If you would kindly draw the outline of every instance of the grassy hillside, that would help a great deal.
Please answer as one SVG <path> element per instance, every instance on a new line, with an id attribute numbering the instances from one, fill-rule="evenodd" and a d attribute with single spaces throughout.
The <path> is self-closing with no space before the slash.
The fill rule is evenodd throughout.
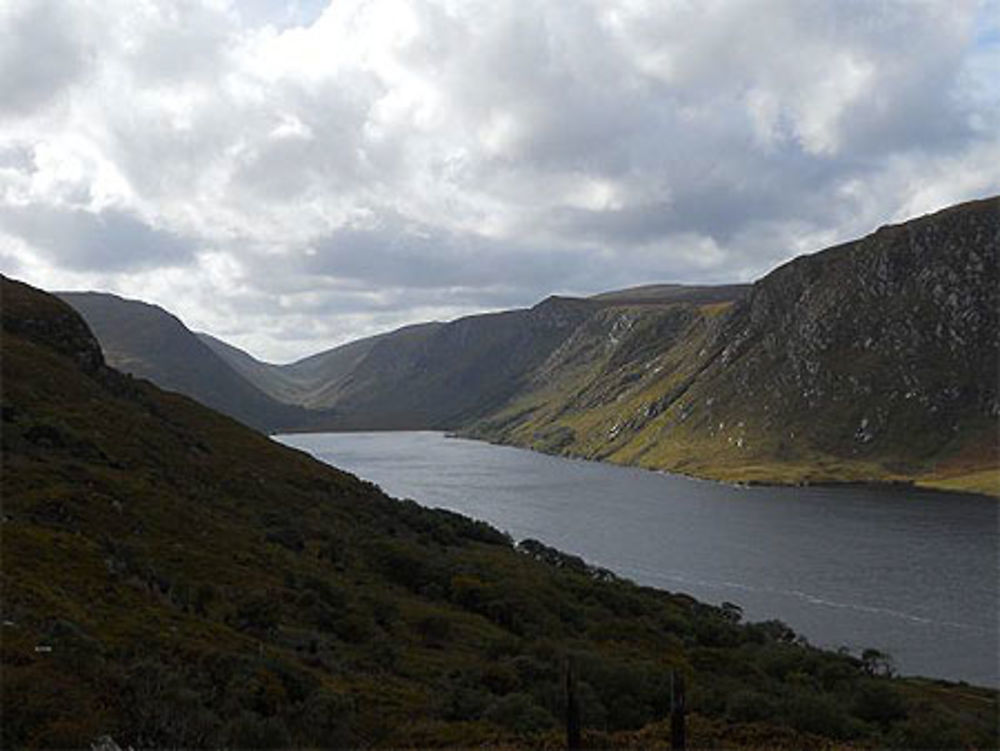
<path id="1" fill-rule="evenodd" d="M 932 486 L 1000 495 L 1000 401 L 997 382 L 1000 371 L 1000 279 L 996 255 L 1000 242 L 1000 198 L 964 204 L 899 226 L 883 228 L 867 238 L 792 261 L 755 283 L 747 296 L 730 305 L 681 303 L 653 312 L 639 308 L 606 310 L 586 323 L 543 365 L 532 385 L 500 410 L 466 429 L 465 434 L 556 452 L 743 482 L 786 483 L 864 481 L 913 481 Z"/>
<path id="2" fill-rule="evenodd" d="M 134 747 L 559 747 L 565 664 L 573 663 L 586 742 L 600 747 L 666 747 L 669 671 L 687 676 L 691 745 L 735 748 L 996 747 L 997 692 L 942 682 L 888 679 L 879 654 L 858 658 L 811 649 L 778 623 L 740 625 L 737 609 L 713 609 L 686 597 L 639 587 L 537 543 L 517 545 L 483 523 L 388 498 L 377 487 L 312 460 L 189 400 L 110 370 L 82 320 L 65 304 L 28 286 L 2 279 L 2 604 L 2 739 L 4 747 L 86 747 L 102 734 Z"/>

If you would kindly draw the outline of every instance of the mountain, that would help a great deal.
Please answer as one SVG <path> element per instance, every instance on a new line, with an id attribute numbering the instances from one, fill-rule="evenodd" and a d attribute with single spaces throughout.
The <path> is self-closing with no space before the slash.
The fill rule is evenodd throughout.
<path id="1" fill-rule="evenodd" d="M 200 341 L 162 310 L 105 296 L 67 296 L 89 319 L 113 363 L 260 426 L 290 430 L 440 429 L 541 450 L 739 482 L 790 483 L 845 482 L 917 482 L 941 488 L 1000 494 L 998 378 L 998 233 L 1000 197 L 953 207 L 787 263 L 753 284 L 716 286 L 648 285 L 584 298 L 550 297 L 533 307 L 417 325 L 359 340 L 288 365 L 270 365 L 203 334 Z"/>
<path id="2" fill-rule="evenodd" d="M 336 403 L 338 388 L 363 362 L 377 344 L 391 342 L 387 347 L 401 352 L 414 343 L 419 342 L 445 324 L 431 322 L 404 327 L 391 332 L 357 340 L 286 365 L 276 365 L 259 361 L 241 350 L 206 334 L 199 334 L 203 341 L 262 390 L 281 401 L 317 408 Z"/>
<path id="3" fill-rule="evenodd" d="M 117 369 L 140 378 L 148 378 L 162 388 L 182 393 L 260 430 L 273 431 L 312 424 L 322 417 L 277 400 L 266 394 L 222 359 L 177 318 L 160 307 L 103 293 L 64 292 L 57 295 L 79 312 L 97 336 L 109 364 Z"/>
<path id="4" fill-rule="evenodd" d="M 272 398 L 287 404 L 295 403 L 301 387 L 294 380 L 285 376 L 281 366 L 261 361 L 244 351 L 224 341 L 204 332 L 195 332 L 196 337 L 232 368 L 255 387 Z"/>
<path id="5" fill-rule="evenodd" d="M 0 646 L 3 748 L 59 748 L 120 747 L 247 748 L 441 747 L 532 748 L 560 746 L 569 682 L 587 747 L 665 748 L 670 730 L 665 715 L 673 670 L 688 683 L 688 738 L 691 746 L 743 748 L 996 747 L 997 691 L 941 681 L 890 678 L 886 656 L 870 650 L 860 658 L 811 648 L 780 623 L 740 624 L 738 607 L 713 608 L 685 597 L 638 586 L 535 541 L 513 542 L 484 523 L 386 497 L 377 487 L 291 450 L 193 401 L 111 370 L 82 318 L 68 304 L 25 285 L 0 277 L 2 368 L 2 632 Z"/>
<path id="6" fill-rule="evenodd" d="M 450 323 L 404 329 L 376 340 L 349 371 L 330 381 L 313 404 L 334 407 L 348 427 L 387 429 L 444 429 L 455 427 L 501 405 L 522 388 L 525 378 L 589 315 L 592 305 L 588 301 L 552 297 L 531 308 L 462 318 Z"/>
<path id="7" fill-rule="evenodd" d="M 336 414 L 334 426 L 339 429 L 450 429 L 499 407 L 523 387 L 527 377 L 599 304 L 587 300 L 552 297 L 531 308 L 465 317 L 451 322 L 419 324 L 347 344 L 288 365 L 276 366 L 260 363 L 225 345 L 212 345 L 230 363 L 274 397 L 315 409 L 333 409 Z"/>
<path id="8" fill-rule="evenodd" d="M 1000 197 L 964 204 L 898 225 L 884 227 L 865 238 L 793 260 L 771 272 L 735 303 L 667 308 L 652 313 L 641 310 L 604 310 L 583 325 L 543 364 L 527 388 L 503 408 L 468 428 L 468 435 L 560 453 L 743 482 L 907 481 L 1000 495 L 998 374 L 1000 370 L 1000 286 L 996 260 L 1000 239 Z"/>

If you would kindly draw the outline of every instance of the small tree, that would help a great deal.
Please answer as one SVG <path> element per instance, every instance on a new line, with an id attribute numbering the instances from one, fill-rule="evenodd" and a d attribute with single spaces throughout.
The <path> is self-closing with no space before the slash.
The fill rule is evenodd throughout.
<path id="1" fill-rule="evenodd" d="M 861 657 L 863 670 L 869 675 L 874 676 L 891 677 L 895 674 L 894 663 L 892 658 L 889 654 L 874 648 L 867 648 L 862 653 Z"/>

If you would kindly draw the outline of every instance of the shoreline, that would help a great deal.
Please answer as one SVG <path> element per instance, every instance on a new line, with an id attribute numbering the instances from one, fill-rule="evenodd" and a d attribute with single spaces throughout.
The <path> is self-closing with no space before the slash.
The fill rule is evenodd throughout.
<path id="1" fill-rule="evenodd" d="M 639 464 L 619 462 L 604 458 L 592 458 L 572 453 L 568 454 L 549 452 L 512 442 L 506 442 L 457 431 L 442 431 L 446 437 L 480 441 L 494 445 L 512 447 L 547 455 L 639 469 L 664 474 L 681 476 L 691 479 L 737 487 L 753 488 L 786 488 L 805 487 L 824 488 L 857 487 L 878 490 L 911 490 L 977 497 L 1000 502 L 1000 487 L 993 493 L 981 490 L 958 487 L 948 484 L 948 480 L 954 480 L 992 470 L 978 469 L 962 475 L 956 475 L 936 481 L 932 478 L 908 477 L 877 479 L 838 479 L 834 478 L 811 480 L 807 479 L 791 482 L 783 482 L 777 479 L 758 478 L 742 479 L 730 479 L 724 476 L 659 467 L 649 467 Z M 734 468 L 733 472 L 738 473 L 741 468 Z"/>
<path id="2" fill-rule="evenodd" d="M 689 479 L 725 485 L 736 488 L 793 488 L 797 487 L 822 488 L 847 488 L 852 487 L 894 491 L 909 490 L 960 495 L 966 497 L 979 497 L 1000 503 L 1000 487 L 993 493 L 973 488 L 956 487 L 948 482 L 992 470 L 982 468 L 960 475 L 937 479 L 933 478 L 909 477 L 878 479 L 838 479 L 834 477 L 813 480 L 807 479 L 785 482 L 775 478 L 730 479 L 724 476 L 693 472 L 661 467 L 650 467 L 639 464 L 618 462 L 603 458 L 593 458 L 573 453 L 567 454 L 550 452 L 513 442 L 506 442 L 457 430 L 424 427 L 420 428 L 378 428 L 320 429 L 308 428 L 268 431 L 267 436 L 335 433 L 340 434 L 384 433 L 417 433 L 421 432 L 442 434 L 445 438 L 455 438 L 508 447 L 556 457 L 632 468 L 661 474 L 681 476 Z M 735 468 L 733 472 L 738 473 L 741 468 Z"/>

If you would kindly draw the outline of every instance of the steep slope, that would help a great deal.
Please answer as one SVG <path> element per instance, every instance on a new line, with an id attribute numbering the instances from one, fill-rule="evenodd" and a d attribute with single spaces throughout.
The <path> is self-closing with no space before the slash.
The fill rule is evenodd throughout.
<path id="1" fill-rule="evenodd" d="M 338 385 L 356 369 L 377 343 L 385 340 L 394 342 L 393 346 L 427 336 L 444 324 L 429 322 L 405 327 L 386 333 L 353 341 L 288 364 L 280 365 L 263 362 L 243 351 L 208 334 L 200 333 L 199 338 L 235 369 L 265 393 L 282 402 L 313 407 L 336 403 Z"/>
<path id="2" fill-rule="evenodd" d="M 497 407 L 522 388 L 526 378 L 592 311 L 592 304 L 582 300 L 550 298 L 532 308 L 463 318 L 429 329 L 425 327 L 407 330 L 406 335 L 380 338 L 349 374 L 333 384 L 318 404 L 336 407 L 347 427 L 404 429 L 451 428 Z"/>
<path id="3" fill-rule="evenodd" d="M 434 334 L 444 324 L 431 322 L 404 327 L 387 333 L 350 342 L 344 345 L 305 358 L 283 367 L 283 372 L 306 387 L 298 399 L 304 406 L 319 408 L 337 404 L 344 384 L 365 362 L 370 353 L 378 347 L 404 354 Z"/>
<path id="4" fill-rule="evenodd" d="M 109 364 L 123 372 L 151 380 L 162 388 L 182 393 L 260 430 L 269 431 L 314 424 L 321 417 L 282 403 L 265 394 L 229 365 L 173 315 L 156 306 L 103 293 L 66 293 L 58 295 L 80 313 L 97 336 Z"/>
<path id="5" fill-rule="evenodd" d="M 204 332 L 195 332 L 196 337 L 209 348 L 233 369 L 258 389 L 272 398 L 285 403 L 294 403 L 301 389 L 300 385 L 283 373 L 281 366 L 261 361 L 244 351 L 224 341 Z"/>
<path id="6" fill-rule="evenodd" d="M 29 287 L 0 277 L 2 320 L 2 628 L 0 681 L 4 748 L 86 748 L 107 734 L 124 747 L 245 748 L 332 747 L 556 747 L 565 706 L 563 665 L 572 660 L 585 742 L 592 747 L 664 747 L 669 730 L 662 718 L 673 668 L 688 678 L 689 740 L 693 746 L 750 748 L 893 747 L 996 747 L 997 692 L 940 682 L 880 677 L 886 663 L 878 653 L 859 659 L 808 648 L 778 622 L 738 626 L 738 610 L 703 606 L 688 598 L 636 586 L 536 542 L 517 545 L 483 523 L 387 498 L 375 486 L 321 464 L 180 396 L 107 369 L 96 341 L 69 305 Z"/>
<path id="7" fill-rule="evenodd" d="M 644 317 L 604 317 L 578 332 L 577 352 L 588 346 L 598 354 L 573 358 L 557 351 L 533 382 L 533 389 L 467 431 L 471 435 L 565 453 L 740 481 L 806 482 L 916 479 L 930 485 L 1000 494 L 997 388 L 1000 338 L 997 257 L 1000 240 L 1000 199 L 994 198 L 962 205 L 896 226 L 885 227 L 861 240 L 793 260 L 754 284 L 751 293 L 728 308 L 702 305 L 697 315 L 678 320 L 668 333 L 616 335 Z M 637 338 L 650 347 L 636 350 Z"/>

